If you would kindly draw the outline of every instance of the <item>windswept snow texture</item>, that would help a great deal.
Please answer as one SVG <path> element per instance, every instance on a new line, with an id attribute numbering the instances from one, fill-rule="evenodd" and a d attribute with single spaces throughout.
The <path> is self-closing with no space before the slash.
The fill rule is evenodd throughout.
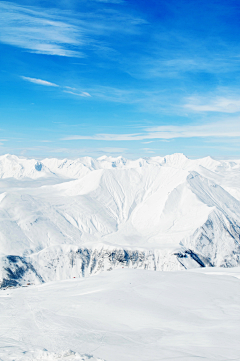
<path id="1" fill-rule="evenodd" d="M 26 288 L 0 290 L 0 328 L 0 361 L 157 361 L 166 360 L 189 361 L 227 361 L 240 359 L 240 268 L 224 269 L 202 268 L 198 270 L 190 270 L 179 272 L 156 272 L 139 270 L 121 269 L 102 273 L 94 277 L 53 282 Z"/>
<path id="2" fill-rule="evenodd" d="M 16 286 L 86 276 L 108 270 L 125 267 L 155 270 L 176 270 L 205 267 L 232 267 L 240 265 L 240 161 L 217 161 L 209 157 L 192 161 L 180 153 L 163 157 L 157 157 L 133 160 L 105 156 L 97 159 L 86 157 L 73 160 L 46 159 L 40 160 L 20 158 L 10 155 L 0 156 L 0 277 L 1 287 Z"/>

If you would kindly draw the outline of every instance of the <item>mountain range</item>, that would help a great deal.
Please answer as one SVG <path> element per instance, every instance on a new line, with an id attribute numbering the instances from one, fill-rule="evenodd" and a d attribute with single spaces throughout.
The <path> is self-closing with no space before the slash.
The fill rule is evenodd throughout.
<path id="1" fill-rule="evenodd" d="M 0 280 L 2 288 L 65 279 L 82 277 L 117 268 L 137 268 L 153 270 L 176 270 L 205 267 L 232 267 L 240 265 L 240 160 L 215 160 L 210 157 L 192 160 L 180 153 L 162 157 L 141 158 L 134 160 L 104 156 L 97 159 L 86 157 L 73 160 L 47 159 L 39 160 L 23 158 L 12 155 L 0 156 Z"/>

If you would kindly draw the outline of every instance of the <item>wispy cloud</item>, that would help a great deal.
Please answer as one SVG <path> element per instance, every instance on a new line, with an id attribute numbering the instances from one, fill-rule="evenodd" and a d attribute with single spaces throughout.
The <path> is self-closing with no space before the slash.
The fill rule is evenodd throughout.
<path id="1" fill-rule="evenodd" d="M 85 57 L 87 49 L 97 52 L 107 51 L 110 49 L 103 37 L 109 38 L 114 32 L 125 33 L 135 33 L 138 25 L 144 22 L 142 19 L 138 19 L 126 13 L 106 11 L 100 7 L 96 13 L 91 11 L 74 14 L 69 11 L 64 13 L 55 9 L 44 9 L 31 6 L 21 6 L 10 2 L 2 1 L 0 4 L 1 20 L 0 25 L 0 42 L 19 47 L 35 53 L 71 57 Z M 121 2 L 111 0 L 112 4 Z"/>
<path id="2" fill-rule="evenodd" d="M 65 93 L 68 93 L 76 96 L 85 97 L 91 97 L 91 95 L 87 92 L 75 93 L 77 92 L 68 91 L 64 90 Z"/>
<path id="3" fill-rule="evenodd" d="M 33 83 L 41 85 L 57 87 L 61 89 L 64 93 L 72 95 L 78 97 L 93 97 L 101 101 L 112 102 L 116 103 L 129 104 L 136 104 L 141 109 L 147 110 L 152 112 L 156 112 L 160 109 L 163 110 L 166 106 L 166 96 L 160 91 L 152 91 L 133 89 L 123 89 L 114 87 L 97 85 L 94 87 L 90 87 L 87 92 L 79 87 L 64 86 L 56 84 L 52 82 L 40 79 L 23 76 L 21 76 L 22 79 Z M 173 111 L 173 105 L 172 108 Z"/>
<path id="4" fill-rule="evenodd" d="M 69 90 L 64 90 L 67 89 L 71 89 L 71 87 L 65 86 L 61 86 L 59 85 L 45 80 L 34 78 L 29 77 L 21 76 L 22 79 L 29 82 L 40 85 L 45 86 L 52 87 L 56 87 L 61 89 L 64 93 L 68 93 L 76 96 L 85 97 L 91 97 L 91 96 L 88 92 L 82 91 L 77 93 Z M 60 122 L 56 122 L 54 123 L 58 123 Z"/>
<path id="5" fill-rule="evenodd" d="M 145 128 L 141 133 L 127 134 L 97 134 L 88 136 L 84 135 L 72 135 L 61 139 L 64 140 L 89 140 L 112 141 L 135 141 L 151 139 L 164 139 L 183 138 L 202 137 L 200 138 L 211 137 L 240 137 L 240 119 L 239 118 L 235 119 L 228 119 L 224 121 L 214 122 L 206 124 L 182 125 L 174 126 L 176 125 L 170 125 L 151 127 Z"/>
<path id="6" fill-rule="evenodd" d="M 146 58 L 142 58 L 140 63 L 134 68 L 133 64 L 129 71 L 129 73 L 135 76 L 143 78 L 178 78 L 193 73 L 202 73 L 223 74 L 239 69 L 239 59 L 232 54 L 223 53 L 223 56 L 217 58 L 211 55 L 211 58 L 204 48 L 202 51 L 205 55 L 205 57 L 201 57 L 201 55 L 191 54 L 192 52 L 190 44 L 189 45 L 189 49 L 182 49 L 181 53 L 177 56 L 168 49 L 174 48 L 174 45 L 170 42 L 167 49 L 165 50 L 166 54 L 165 56 L 156 54 L 153 56 Z M 220 50 L 224 52 L 225 48 Z"/>
<path id="7" fill-rule="evenodd" d="M 41 9 L 30 7 L 23 7 L 13 3 L 1 2 L 0 5 L 0 10 L 2 14 L 0 26 L 0 41 L 5 43 L 23 48 L 31 52 L 52 55 L 76 57 L 82 57 L 83 55 L 76 47 L 80 45 L 83 41 L 77 27 L 69 23 L 57 14 L 52 14 L 46 11 L 42 13 Z"/>
<path id="8" fill-rule="evenodd" d="M 22 79 L 30 82 L 33 83 L 40 85 L 47 86 L 55 87 L 59 87 L 60 86 L 54 83 L 51 83 L 51 82 L 35 78 L 25 77 L 26 76 L 21 76 Z"/>
<path id="9" fill-rule="evenodd" d="M 143 148 L 142 150 L 147 153 L 155 153 L 155 150 L 154 150 L 150 148 Z"/>
<path id="10" fill-rule="evenodd" d="M 214 112 L 231 113 L 235 113 L 240 111 L 240 98 L 230 98 L 218 96 L 211 99 L 204 97 L 192 97 L 188 98 L 188 103 L 184 105 L 185 108 L 198 112 Z"/>
<path id="11" fill-rule="evenodd" d="M 183 112 L 182 104 L 183 103 L 179 104 L 179 95 L 165 93 L 164 91 L 157 89 L 156 90 L 152 89 L 138 89 L 133 87 L 131 88 L 127 84 L 125 88 L 120 88 L 108 86 L 97 85 L 88 89 L 91 95 L 96 99 L 107 102 L 126 104 L 130 104 L 134 106 L 137 110 L 143 112 L 159 114 L 161 112 L 165 112 L 178 113 Z"/>
<path id="12" fill-rule="evenodd" d="M 146 46 L 149 46 L 147 52 L 141 54 L 141 61 L 129 63 L 123 61 L 124 70 L 136 78 L 151 79 L 159 78 L 180 79 L 184 78 L 193 82 L 199 75 L 198 82 L 206 82 L 205 74 L 212 74 L 216 77 L 226 77 L 228 73 L 232 75 L 236 71 L 240 69 L 238 44 L 225 41 L 221 32 L 214 37 L 210 36 L 210 32 L 204 32 L 192 34 L 188 32 L 187 27 L 182 24 L 182 27 L 176 30 L 172 24 L 164 25 L 161 21 L 156 25 L 157 31 L 154 31 L 152 38 Z M 195 79 L 192 79 L 192 74 L 196 74 Z"/>

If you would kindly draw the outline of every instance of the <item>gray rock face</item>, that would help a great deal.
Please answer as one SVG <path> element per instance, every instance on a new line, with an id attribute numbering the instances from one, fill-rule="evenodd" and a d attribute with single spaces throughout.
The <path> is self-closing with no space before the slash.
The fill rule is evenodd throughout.
<path id="1" fill-rule="evenodd" d="M 43 283 L 44 281 L 30 262 L 23 257 L 17 256 L 7 256 L 2 259 L 3 274 L 3 278 L 1 283 L 0 288 L 13 287 L 22 286 L 20 285 L 31 283 Z"/>
<path id="2" fill-rule="evenodd" d="M 35 164 L 35 169 L 40 172 L 41 171 L 43 166 L 42 163 L 38 162 Z"/>

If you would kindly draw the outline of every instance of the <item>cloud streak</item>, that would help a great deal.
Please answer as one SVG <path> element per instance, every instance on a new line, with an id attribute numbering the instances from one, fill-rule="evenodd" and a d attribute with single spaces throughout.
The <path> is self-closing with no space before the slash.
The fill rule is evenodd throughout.
<path id="1" fill-rule="evenodd" d="M 64 93 L 72 94 L 73 95 L 83 97 L 91 97 L 91 95 L 87 92 L 75 93 L 77 92 L 68 91 L 64 90 Z"/>
<path id="2" fill-rule="evenodd" d="M 34 78 L 29 77 L 21 76 L 22 79 L 31 83 L 33 83 L 39 85 L 51 87 L 55 87 L 59 88 L 65 93 L 71 94 L 76 96 L 85 97 L 91 97 L 91 95 L 87 92 L 84 91 L 76 93 L 69 90 L 63 90 L 66 89 L 71 89 L 71 88 L 66 86 L 62 87 L 59 85 L 45 80 Z"/>
<path id="3" fill-rule="evenodd" d="M 59 87 L 59 85 L 43 80 L 35 78 L 25 77 L 26 76 L 21 76 L 22 79 L 30 82 L 33 83 L 40 85 L 47 86 L 55 87 Z"/>
<path id="4" fill-rule="evenodd" d="M 110 141 L 137 141 L 155 139 L 163 139 L 186 138 L 190 138 L 197 137 L 195 138 L 216 137 L 240 137 L 240 119 L 230 120 L 225 121 L 208 123 L 209 124 L 189 125 L 181 125 L 177 126 L 171 125 L 152 127 L 145 128 L 143 132 L 139 133 L 127 134 L 106 134 L 84 135 L 74 135 L 62 138 L 61 140 L 87 140 Z"/>

